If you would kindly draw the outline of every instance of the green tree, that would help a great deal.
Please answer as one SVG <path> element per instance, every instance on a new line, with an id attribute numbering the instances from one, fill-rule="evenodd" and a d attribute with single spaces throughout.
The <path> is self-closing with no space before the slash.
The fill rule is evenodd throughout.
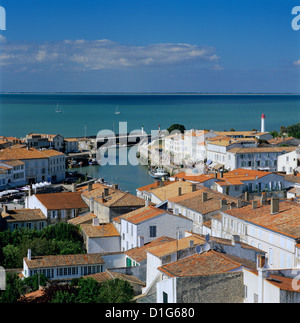
<path id="1" fill-rule="evenodd" d="M 132 303 L 133 301 L 134 294 L 132 286 L 126 281 L 125 281 L 118 279 L 113 279 L 115 280 L 110 280 L 105 282 L 101 284 L 101 288 L 97 298 L 97 302 L 100 303 Z"/>
<path id="2" fill-rule="evenodd" d="M 10 244 L 6 245 L 8 246 L 3 247 L 4 264 L 4 268 L 13 268 L 20 267 L 20 266 L 22 263 L 20 252 L 19 248 L 14 246 Z"/>
<path id="3" fill-rule="evenodd" d="M 180 124 L 173 124 L 166 130 L 170 133 L 173 131 L 178 130 L 182 133 L 184 133 L 185 129 L 186 130 L 184 126 Z"/>

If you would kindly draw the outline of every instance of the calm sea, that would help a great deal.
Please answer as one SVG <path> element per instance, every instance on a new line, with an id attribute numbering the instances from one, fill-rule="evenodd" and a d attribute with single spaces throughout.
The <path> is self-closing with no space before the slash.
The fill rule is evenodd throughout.
<path id="1" fill-rule="evenodd" d="M 237 130 L 260 130 L 260 118 L 262 113 L 266 114 L 265 125 L 266 131 L 279 130 L 281 125 L 286 126 L 300 122 L 300 95 L 218 95 L 184 94 L 30 94 L 0 94 L 0 135 L 22 137 L 31 132 L 42 133 L 59 133 L 65 137 L 95 135 L 101 130 L 114 130 L 117 134 L 119 122 L 127 122 L 128 132 L 143 128 L 149 134 L 160 125 L 161 129 L 166 129 L 173 123 L 183 124 L 187 129 L 194 128 L 198 129 L 229 130 L 233 128 Z M 91 166 L 81 171 L 98 177 L 103 177 L 110 182 L 118 182 L 122 189 L 135 193 L 135 188 L 153 182 L 143 166 Z M 58 104 L 63 113 L 56 113 L 55 109 Z M 121 114 L 115 114 L 117 107 Z"/>

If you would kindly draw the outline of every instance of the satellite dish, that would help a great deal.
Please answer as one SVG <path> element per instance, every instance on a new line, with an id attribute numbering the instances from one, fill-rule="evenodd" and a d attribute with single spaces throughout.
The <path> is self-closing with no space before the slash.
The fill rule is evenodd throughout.
<path id="1" fill-rule="evenodd" d="M 210 249 L 211 248 L 209 243 L 207 241 L 203 246 L 203 250 L 205 251 L 209 251 Z"/>
<path id="2" fill-rule="evenodd" d="M 207 234 L 205 236 L 205 240 L 207 243 L 210 239 L 210 236 L 211 235 Z"/>
<path id="3" fill-rule="evenodd" d="M 201 253 L 202 249 L 201 245 L 197 245 L 196 247 L 196 251 L 198 254 Z"/>

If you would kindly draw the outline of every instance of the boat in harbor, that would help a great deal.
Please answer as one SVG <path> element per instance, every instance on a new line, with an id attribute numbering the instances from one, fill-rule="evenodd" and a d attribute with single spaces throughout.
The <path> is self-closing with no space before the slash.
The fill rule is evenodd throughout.
<path id="1" fill-rule="evenodd" d="M 120 114 L 120 112 L 118 108 L 118 105 L 115 110 L 115 114 L 118 115 L 116 114 Z"/>
<path id="2" fill-rule="evenodd" d="M 96 159 L 97 158 L 94 158 L 89 160 L 89 165 L 98 165 L 98 163 Z"/>
<path id="3" fill-rule="evenodd" d="M 163 169 L 164 168 L 156 167 L 158 168 L 150 169 L 149 172 L 149 176 L 150 176 L 155 179 L 159 179 L 163 177 L 165 177 L 169 175 L 170 174 Z"/>

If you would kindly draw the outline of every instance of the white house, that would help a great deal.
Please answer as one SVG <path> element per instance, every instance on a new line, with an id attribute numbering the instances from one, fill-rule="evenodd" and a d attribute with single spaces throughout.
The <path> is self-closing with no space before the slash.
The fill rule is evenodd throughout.
<path id="1" fill-rule="evenodd" d="M 96 216 L 93 220 L 92 224 L 85 223 L 80 225 L 81 230 L 85 244 L 86 249 L 88 253 L 119 252 L 121 250 L 121 246 L 120 235 L 113 223 L 99 224 L 99 220 Z"/>
<path id="2" fill-rule="evenodd" d="M 130 212 L 119 217 L 121 232 L 120 230 L 121 238 L 121 250 L 124 251 L 137 247 L 149 242 L 161 236 L 167 236 L 172 238 L 176 238 L 179 231 L 192 230 L 193 221 L 183 216 L 177 215 L 167 211 L 159 209 L 153 206 L 146 206 L 137 210 Z"/>
<path id="3" fill-rule="evenodd" d="M 25 163 L 19 160 L 12 160 L 0 163 L 0 189 L 6 189 L 18 186 L 24 185 L 26 184 L 25 175 Z"/>
<path id="4" fill-rule="evenodd" d="M 285 180 L 283 175 L 278 174 L 270 172 L 253 170 L 249 169 L 240 168 L 227 172 L 218 174 L 217 179 L 211 187 L 218 192 L 232 196 L 239 196 L 244 193 L 248 191 L 249 195 L 258 194 L 264 192 L 277 194 L 284 189 L 289 187 L 289 183 Z"/>
<path id="5" fill-rule="evenodd" d="M 296 147 L 271 147 L 265 146 L 267 147 L 247 148 L 242 148 L 236 147 L 231 149 L 227 151 L 225 162 L 225 168 L 229 170 L 233 170 L 239 168 L 243 168 L 257 170 L 264 170 L 274 172 L 278 170 L 278 158 L 282 155 L 292 151 L 296 150 Z"/>
<path id="6" fill-rule="evenodd" d="M 278 198 L 272 197 L 270 205 L 268 202 L 259 203 L 258 201 L 252 201 L 252 205 L 245 206 L 241 208 L 221 211 L 220 218 L 212 218 L 212 235 L 228 239 L 231 239 L 233 235 L 238 235 L 242 241 L 267 253 L 269 268 L 291 268 L 298 267 L 300 263 L 300 247 L 298 243 L 300 236 L 300 207 L 299 203 L 289 200 L 283 200 L 279 202 Z"/>
<path id="7" fill-rule="evenodd" d="M 279 156 L 278 157 L 278 165 L 277 170 L 281 172 L 285 172 L 287 174 L 292 174 L 295 172 L 300 172 L 300 148 L 296 148 L 296 149 L 290 152 L 288 152 Z"/>
<path id="8" fill-rule="evenodd" d="M 0 151 L 0 162 L 14 161 L 19 160 L 25 164 L 25 175 L 27 183 L 37 183 L 46 181 L 59 182 L 65 180 L 65 155 L 62 153 L 52 149 L 46 150 L 39 150 L 32 147 L 15 147 L 13 146 Z"/>
<path id="9" fill-rule="evenodd" d="M 105 262 L 101 254 L 86 254 L 64 255 L 56 255 L 46 256 L 32 257 L 30 248 L 27 255 L 23 260 L 23 269 L 22 273 L 25 278 L 30 277 L 38 273 L 41 273 L 51 280 L 54 280 L 58 279 L 63 280 L 69 280 L 74 278 L 78 278 L 86 275 L 103 272 L 105 267 L 103 267 Z"/>
<path id="10" fill-rule="evenodd" d="M 78 192 L 62 192 L 58 193 L 54 193 L 38 194 L 31 195 L 29 192 L 29 196 L 25 198 L 25 207 L 33 209 L 40 209 L 47 218 L 48 224 L 51 224 L 59 222 L 66 222 L 70 219 L 82 214 L 89 212 L 89 207 L 84 201 L 81 196 Z"/>

